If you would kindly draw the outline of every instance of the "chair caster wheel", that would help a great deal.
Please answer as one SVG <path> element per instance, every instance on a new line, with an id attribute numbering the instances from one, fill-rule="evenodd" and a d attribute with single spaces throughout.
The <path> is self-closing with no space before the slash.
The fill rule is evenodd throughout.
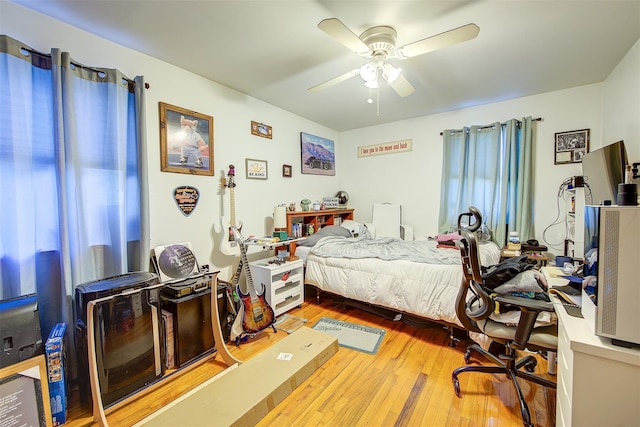
<path id="1" fill-rule="evenodd" d="M 453 378 L 453 385 L 455 393 L 457 397 L 461 397 L 461 393 L 460 388 L 459 381 L 457 378 Z"/>
<path id="2" fill-rule="evenodd" d="M 465 353 L 464 358 L 465 364 L 469 364 L 470 363 L 471 355 L 471 350 L 469 349 L 467 349 Z"/>
<path id="3" fill-rule="evenodd" d="M 530 373 L 532 373 L 534 372 L 537 365 L 537 361 L 534 360 L 524 365 L 526 371 Z"/>

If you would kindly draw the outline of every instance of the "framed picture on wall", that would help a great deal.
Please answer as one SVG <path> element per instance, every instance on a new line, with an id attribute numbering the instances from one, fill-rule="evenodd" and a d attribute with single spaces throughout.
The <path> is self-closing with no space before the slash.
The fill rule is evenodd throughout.
<path id="1" fill-rule="evenodd" d="M 247 159 L 245 160 L 246 166 L 246 179 L 255 179 L 268 180 L 268 165 L 266 160 Z"/>
<path id="2" fill-rule="evenodd" d="M 302 132 L 301 133 L 301 172 L 304 174 L 329 175 L 331 176 L 335 175 L 335 153 L 334 142 L 328 139 Z"/>
<path id="3" fill-rule="evenodd" d="M 554 164 L 558 164 L 581 163 L 584 155 L 589 152 L 589 129 L 582 129 L 584 130 L 579 130 L 555 133 L 555 155 Z"/>
<path id="4" fill-rule="evenodd" d="M 164 103 L 160 102 L 160 125 L 161 171 L 167 172 L 214 176 L 214 139 L 213 135 L 214 127 L 214 121 L 213 117 Z"/>
<path id="5" fill-rule="evenodd" d="M 254 122 L 256 121 L 251 121 L 251 131 L 252 135 L 259 136 L 265 138 L 272 139 L 272 127 L 268 125 L 262 123 Z"/>
<path id="6" fill-rule="evenodd" d="M 282 171 L 283 177 L 292 177 L 292 166 L 290 165 L 284 164 L 283 167 Z"/>

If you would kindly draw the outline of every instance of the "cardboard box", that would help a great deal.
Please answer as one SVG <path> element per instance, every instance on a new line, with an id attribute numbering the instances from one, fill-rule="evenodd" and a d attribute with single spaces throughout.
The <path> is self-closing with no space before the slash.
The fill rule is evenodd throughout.
<path id="1" fill-rule="evenodd" d="M 45 345 L 45 350 L 47 366 L 49 389 L 49 393 L 53 426 L 61 425 L 66 423 L 67 415 L 67 400 L 64 357 L 65 359 L 64 337 L 66 330 L 66 323 L 59 323 L 54 326 L 50 333 Z"/>
<path id="2" fill-rule="evenodd" d="M 303 326 L 277 343 L 245 362 L 230 368 L 140 422 L 137 426 L 176 426 L 180 425 L 199 426 L 253 426 L 332 356 L 338 351 L 338 340 L 328 334 Z"/>

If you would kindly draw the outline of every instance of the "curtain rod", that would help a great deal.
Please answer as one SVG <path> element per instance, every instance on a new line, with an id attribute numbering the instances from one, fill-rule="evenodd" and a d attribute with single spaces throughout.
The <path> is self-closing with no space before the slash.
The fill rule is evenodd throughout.
<path id="1" fill-rule="evenodd" d="M 51 58 L 51 54 L 44 53 L 22 46 L 21 49 L 32 54 L 47 58 Z M 72 61 L 71 64 L 77 67 L 91 71 L 95 73 L 99 73 L 103 71 L 101 71 Z M 129 84 L 135 84 L 135 81 L 131 79 L 125 77 L 125 78 Z M 144 85 L 146 89 L 150 89 L 150 84 L 146 82 Z"/>
<path id="2" fill-rule="evenodd" d="M 533 118 L 532 121 L 543 121 L 543 118 L 539 117 L 537 118 Z M 480 129 L 485 129 L 490 128 L 494 125 L 487 125 L 489 126 L 484 126 L 478 128 Z M 458 130 L 456 131 L 451 131 L 454 132 L 460 132 L 463 130 Z M 507 123 L 501 123 L 501 125 L 505 125 Z M 444 132 L 440 132 L 441 137 L 443 133 Z M 518 123 L 521 123 L 519 120 Z"/>

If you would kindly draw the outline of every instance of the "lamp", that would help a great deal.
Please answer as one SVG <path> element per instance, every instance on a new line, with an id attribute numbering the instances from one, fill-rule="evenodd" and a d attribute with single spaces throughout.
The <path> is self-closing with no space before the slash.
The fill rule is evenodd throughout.
<path id="1" fill-rule="evenodd" d="M 274 207 L 273 219 L 274 221 L 274 236 L 278 237 L 282 240 L 286 240 L 288 238 L 287 231 L 286 206 L 283 205 Z"/>

